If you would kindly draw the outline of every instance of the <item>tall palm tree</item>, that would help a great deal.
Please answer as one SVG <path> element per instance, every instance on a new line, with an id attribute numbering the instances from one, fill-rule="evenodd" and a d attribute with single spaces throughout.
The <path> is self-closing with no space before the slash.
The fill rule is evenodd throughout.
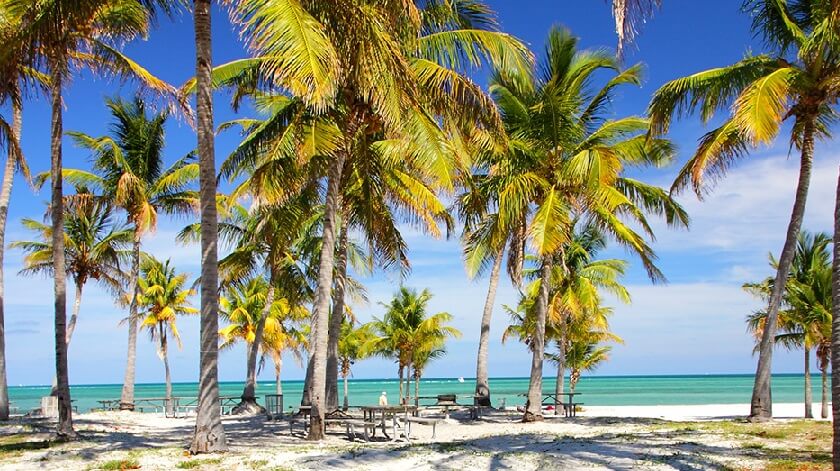
<path id="1" fill-rule="evenodd" d="M 123 267 L 130 254 L 129 249 L 132 239 L 132 231 L 114 223 L 111 204 L 79 188 L 73 202 L 65 207 L 64 228 L 64 248 L 66 263 L 66 273 L 73 281 L 75 288 L 75 297 L 71 316 L 66 329 L 66 345 L 69 347 L 79 314 L 84 287 L 91 280 L 98 282 L 101 286 L 118 296 L 122 294 L 126 276 Z M 8 247 L 22 250 L 26 255 L 24 259 L 24 266 L 20 274 L 27 276 L 41 274 L 54 277 L 53 266 L 52 226 L 26 217 L 22 222 L 23 226 L 37 235 L 38 239 L 17 241 L 12 242 Z"/>
<path id="2" fill-rule="evenodd" d="M 770 385 L 773 341 L 777 329 L 778 315 L 805 210 L 816 139 L 828 137 L 827 121 L 833 119 L 840 90 L 835 86 L 840 72 L 840 57 L 836 33 L 826 34 L 836 28 L 834 9 L 821 0 L 748 0 L 743 7 L 753 18 L 752 31 L 762 37 L 770 53 L 746 58 L 732 65 L 705 71 L 667 83 L 655 93 L 649 108 L 653 135 L 667 132 L 673 117 L 699 111 L 704 123 L 722 109 L 731 110 L 729 117 L 721 126 L 704 135 L 695 154 L 682 169 L 671 190 L 677 191 L 691 184 L 699 196 L 707 178 L 715 179 L 723 176 L 736 160 L 747 155 L 750 148 L 774 141 L 784 120 L 792 120 L 790 143 L 800 151 L 800 169 L 793 207 L 768 307 L 768 316 L 760 347 L 750 412 L 751 420 L 766 420 L 773 416 Z"/>
<path id="3" fill-rule="evenodd" d="M 645 138 L 650 122 L 637 116 L 608 120 L 604 113 L 613 89 L 622 84 L 638 84 L 640 68 L 636 66 L 621 70 L 615 57 L 603 51 L 577 51 L 577 40 L 566 30 L 555 28 L 549 32 L 545 58 L 534 81 L 497 73 L 490 89 L 502 113 L 512 144 L 493 165 L 502 167 L 491 181 L 499 195 L 498 217 L 502 233 L 517 235 L 515 260 L 524 260 L 521 254 L 528 244 L 539 258 L 540 279 L 551 277 L 555 256 L 571 235 L 576 219 L 596 225 L 611 238 L 637 255 L 653 281 L 662 281 L 664 277 L 654 264 L 656 257 L 645 238 L 653 235 L 644 213 L 663 215 L 671 225 L 686 225 L 688 220 L 684 211 L 661 189 L 624 176 L 625 166 L 662 166 L 670 161 L 673 151 L 668 141 Z M 541 420 L 542 378 L 546 317 L 549 307 L 550 283 L 542 283 L 537 297 L 528 404 L 523 421 Z M 616 74 L 600 89 L 592 89 L 592 75 L 602 69 Z M 642 228 L 640 234 L 631 228 L 630 221 Z"/>
<path id="4" fill-rule="evenodd" d="M 365 354 L 395 359 L 398 367 L 400 401 L 407 402 L 410 395 L 408 388 L 403 386 L 403 380 L 412 368 L 415 352 L 421 359 L 423 349 L 431 350 L 430 345 L 442 345 L 448 337 L 460 337 L 460 332 L 455 328 L 445 325 L 453 319 L 451 314 L 442 312 L 431 315 L 427 314 L 427 305 L 433 295 L 426 289 L 419 293 L 415 290 L 401 286 L 391 302 L 383 305 L 386 309 L 386 313 L 381 319 L 375 318 L 368 326 L 375 336 L 364 345 L 363 350 Z"/>
<path id="5" fill-rule="evenodd" d="M 28 166 L 20 149 L 20 141 L 22 130 L 22 86 L 33 83 L 41 88 L 46 84 L 43 75 L 23 63 L 10 60 L 4 67 L 2 74 L 4 83 L 0 88 L 0 103 L 10 102 L 12 110 L 11 123 L 0 115 L 0 148 L 5 147 L 7 152 L 2 181 L 0 185 L 0 420 L 7 420 L 9 416 L 9 404 L 5 362 L 4 299 L 4 270 L 3 263 L 5 251 L 5 232 L 12 187 L 16 170 L 26 178 L 30 179 Z M 18 26 L 3 9 L 4 5 L 0 4 L 0 38 L 9 48 Z"/>
<path id="6" fill-rule="evenodd" d="M 127 364 L 120 403 L 120 408 L 133 410 L 138 319 L 137 308 L 137 282 L 140 265 L 140 254 L 143 235 L 156 228 L 158 212 L 185 215 L 194 213 L 197 203 L 197 194 L 187 187 L 198 175 L 198 166 L 191 155 L 177 161 L 168 168 L 164 167 L 163 154 L 165 143 L 164 127 L 168 117 L 166 112 L 149 113 L 145 101 L 138 96 L 129 102 L 118 98 L 105 100 L 113 119 L 112 130 L 109 135 L 95 137 L 79 132 L 69 132 L 78 146 L 91 152 L 93 172 L 75 169 L 64 169 L 64 178 L 70 182 L 98 187 L 105 198 L 124 211 L 133 231 L 133 242 L 128 292 L 129 307 Z"/>
<path id="7" fill-rule="evenodd" d="M 185 287 L 187 283 L 187 274 L 177 274 L 174 266 L 170 265 L 170 260 L 162 262 L 150 256 L 143 261 L 141 268 L 142 275 L 138 280 L 138 303 L 143 319 L 140 327 L 147 331 L 151 340 L 158 343 L 158 355 L 164 364 L 165 372 L 165 393 L 167 409 L 171 413 L 173 405 L 172 385 L 168 357 L 168 336 L 171 335 L 176 340 L 179 350 L 181 346 L 180 336 L 176 323 L 179 316 L 198 314 L 198 310 L 191 306 L 189 298 L 196 293 L 193 289 Z"/>
<path id="8" fill-rule="evenodd" d="M 54 0 L 50 1 L 4 0 L 3 11 L 18 26 L 0 55 L 0 69 L 8 70 L 10 63 L 22 63 L 39 70 L 43 67 L 48 78 L 51 100 L 51 206 L 54 212 L 53 223 L 54 270 L 56 366 L 58 383 L 59 420 L 57 430 L 60 439 L 71 439 L 75 437 L 72 420 L 65 338 L 66 322 L 66 286 L 63 241 L 61 236 L 63 225 L 62 148 L 63 123 L 62 116 L 62 94 L 73 68 L 86 68 L 139 78 L 145 85 L 168 94 L 175 91 L 118 51 L 113 43 L 145 36 L 155 12 L 155 5 L 160 2 L 166 11 L 170 11 L 167 2 L 152 0 Z"/>

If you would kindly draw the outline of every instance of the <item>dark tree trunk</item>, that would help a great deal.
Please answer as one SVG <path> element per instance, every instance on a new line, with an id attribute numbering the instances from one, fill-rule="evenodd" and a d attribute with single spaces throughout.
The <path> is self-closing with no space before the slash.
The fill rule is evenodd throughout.
<path id="1" fill-rule="evenodd" d="M 804 397 L 805 407 L 804 418 L 813 418 L 812 405 L 813 398 L 812 397 L 812 386 L 810 370 L 810 349 L 807 347 L 804 348 L 804 380 L 805 385 Z"/>
<path id="2" fill-rule="evenodd" d="M 835 471 L 840 471 L 840 177 L 838 179 L 836 194 L 834 222 L 832 272 L 832 318 L 831 355 L 831 384 L 833 441 L 832 442 L 833 457 L 832 462 Z"/>
<path id="3" fill-rule="evenodd" d="M 546 318 L 549 298 L 551 266 L 551 258 L 548 254 L 542 257 L 541 280 L 536 309 L 536 316 L 535 331 L 532 336 L 532 360 L 527 403 L 522 422 L 542 421 L 542 385 L 543 365 L 545 345 L 544 341 L 545 335 Z"/>
<path id="4" fill-rule="evenodd" d="M 200 293 L 200 351 L 199 394 L 194 437 L 190 449 L 193 454 L 222 451 L 227 449 L 226 438 L 220 415 L 218 375 L 218 225 L 216 209 L 216 194 L 217 190 L 215 164 L 211 74 L 212 66 L 211 31 L 211 0 L 194 0 L 194 11 L 196 54 L 196 84 L 197 134 L 200 174 L 201 270 Z"/>
<path id="5" fill-rule="evenodd" d="M 138 314 L 137 297 L 139 293 L 138 283 L 139 273 L 141 241 L 141 227 L 135 222 L 129 285 L 130 298 L 129 303 L 128 330 L 127 357 L 125 374 L 120 403 L 120 410 L 134 410 L 134 395 L 136 368 L 136 351 L 138 324 Z"/>
<path id="6" fill-rule="evenodd" d="M 307 360 L 307 366 L 304 381 L 302 394 L 301 401 L 301 406 L 310 406 L 311 403 L 309 393 L 312 376 L 313 367 L 312 362 L 313 361 L 311 351 Z"/>
<path id="7" fill-rule="evenodd" d="M 335 273 L 336 277 L 333 283 L 333 305 L 329 323 L 326 372 L 326 411 L 334 411 L 338 409 L 338 346 L 345 307 L 345 289 L 347 269 L 347 225 L 346 218 L 342 219 L 337 251 L 338 258 L 336 262 Z"/>
<path id="8" fill-rule="evenodd" d="M 780 257 L 769 304 L 766 322 L 759 348 L 759 357 L 751 403 L 750 420 L 757 421 L 770 420 L 772 415 L 771 377 L 773 346 L 777 328 L 778 312 L 789 274 L 804 215 L 811 174 L 814 143 L 815 122 L 813 118 L 805 118 L 804 122 L 799 176 L 794 203 L 784 245 Z"/>
<path id="9" fill-rule="evenodd" d="M 493 307 L 495 300 L 500 270 L 502 264 L 503 250 L 496 255 L 490 277 L 490 281 L 481 321 L 479 342 L 477 356 L 475 396 L 475 405 L 491 406 L 488 366 L 489 354 L 490 327 L 492 318 Z"/>
<path id="10" fill-rule="evenodd" d="M 73 428 L 71 399 L 70 395 L 66 335 L 66 272 L 64 238 L 64 220 L 62 154 L 63 123 L 62 118 L 62 76 L 63 66 L 54 62 L 50 66 L 51 73 L 52 101 L 51 146 L 51 196 L 53 261 L 54 279 L 55 345 L 57 389 L 59 419 L 57 433 L 59 439 L 66 440 L 75 438 L 76 434 Z"/>
<path id="11" fill-rule="evenodd" d="M 20 138 L 22 130 L 22 111 L 19 103 L 12 99 L 12 109 L 13 119 L 11 140 L 16 141 L 16 145 L 10 146 L 5 165 L 0 196 L 0 420 L 8 420 L 10 412 L 6 369 L 5 352 L 4 287 L 4 271 L 3 267 L 5 246 L 5 233 L 11 194 L 17 157 L 13 151 L 16 146 L 20 152 Z"/>
<path id="12" fill-rule="evenodd" d="M 327 184 L 322 241 L 320 256 L 315 307 L 312 318 L 312 328 L 310 344 L 311 353 L 310 366 L 312 371 L 308 391 L 311 408 L 310 428 L 308 438 L 312 440 L 323 440 L 324 427 L 326 380 L 326 367 L 330 295 L 332 290 L 338 213 L 341 205 L 340 186 L 345 157 L 345 152 L 339 152 L 330 165 Z"/>
<path id="13" fill-rule="evenodd" d="M 349 409 L 348 381 L 348 377 L 349 373 L 345 373 L 343 376 L 343 410 L 346 411 Z"/>

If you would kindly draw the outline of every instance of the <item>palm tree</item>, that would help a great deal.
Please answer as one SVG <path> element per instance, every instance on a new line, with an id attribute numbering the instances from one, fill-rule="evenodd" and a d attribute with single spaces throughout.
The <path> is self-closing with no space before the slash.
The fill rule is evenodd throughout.
<path id="1" fill-rule="evenodd" d="M 121 295 L 126 278 L 122 265 L 128 257 L 133 232 L 114 224 L 111 204 L 89 193 L 85 189 L 79 188 L 72 203 L 65 206 L 64 229 L 64 248 L 66 263 L 66 272 L 72 279 L 75 286 L 75 298 L 72 312 L 66 331 L 66 345 L 69 347 L 79 314 L 84 286 L 92 279 L 116 295 Z M 9 247 L 23 250 L 26 255 L 24 259 L 24 266 L 20 274 L 27 276 L 41 274 L 54 277 L 53 266 L 52 226 L 26 217 L 22 222 L 23 226 L 37 235 L 38 239 L 12 242 Z"/>
<path id="2" fill-rule="evenodd" d="M 615 241 L 637 254 L 653 282 L 665 280 L 654 263 L 656 257 L 645 238 L 653 235 L 644 213 L 662 214 L 671 225 L 686 225 L 688 219 L 684 211 L 661 189 L 624 176 L 625 166 L 663 165 L 670 161 L 673 151 L 668 141 L 646 139 L 649 122 L 641 117 L 629 117 L 612 120 L 603 115 L 613 89 L 622 84 L 639 82 L 639 65 L 621 71 L 614 57 L 603 51 L 577 51 L 577 40 L 567 31 L 555 28 L 548 33 L 546 57 L 534 81 L 497 73 L 490 89 L 502 112 L 512 145 L 492 164 L 500 168 L 491 182 L 499 196 L 497 205 L 500 233 L 516 235 L 514 260 L 524 260 L 522 254 L 528 242 L 539 259 L 540 279 L 549 279 L 557 250 L 569 239 L 576 220 L 594 224 Z M 542 283 L 536 300 L 529 398 L 523 421 L 541 420 L 542 374 L 546 317 L 549 306 L 549 283 Z M 615 76 L 599 89 L 591 90 L 592 74 L 600 70 L 614 71 Z M 627 224 L 632 220 L 644 231 L 640 235 Z"/>
<path id="3" fill-rule="evenodd" d="M 813 234 L 803 231 L 799 236 L 778 319 L 778 331 L 773 341 L 789 349 L 803 349 L 805 385 L 804 392 L 805 418 L 812 418 L 812 393 L 810 369 L 810 356 L 812 350 L 816 350 L 822 375 L 823 390 L 822 407 L 823 417 L 827 418 L 827 369 L 830 352 L 831 309 L 830 290 L 830 254 L 828 249 L 829 239 L 828 235 L 823 233 Z M 767 324 L 767 309 L 762 309 L 747 317 L 748 327 L 757 340 L 756 351 L 760 348 L 760 342 Z M 744 288 L 767 304 L 775 279 L 769 278 L 760 283 L 746 283 Z M 770 266 L 775 269 L 779 263 L 770 255 Z"/>
<path id="4" fill-rule="evenodd" d="M 419 293 L 415 290 L 401 286 L 391 302 L 383 305 L 387 310 L 382 319 L 376 318 L 367 326 L 373 333 L 373 338 L 364 345 L 362 353 L 396 359 L 398 368 L 400 401 L 407 404 L 410 393 L 403 385 L 403 380 L 412 368 L 415 353 L 422 360 L 422 349 L 431 350 L 430 345 L 442 345 L 448 337 L 460 337 L 460 331 L 446 324 L 452 320 L 452 315 L 445 312 L 428 315 L 427 306 L 433 295 L 426 289 Z"/>
<path id="5" fill-rule="evenodd" d="M 8 70 L 10 64 L 25 64 L 35 69 L 46 68 L 51 98 L 51 207 L 53 211 L 53 246 L 56 252 L 54 259 L 55 325 L 56 374 L 58 381 L 59 420 L 57 430 L 60 439 L 71 439 L 75 437 L 72 420 L 65 338 L 66 324 L 66 289 L 64 252 L 62 234 L 63 223 L 62 148 L 63 123 L 62 116 L 62 96 L 64 85 L 71 76 L 72 67 L 87 68 L 119 75 L 135 77 L 152 89 L 166 93 L 175 91 L 113 47 L 114 42 L 125 41 L 144 36 L 155 13 L 154 5 L 160 2 L 166 12 L 171 11 L 165 1 L 146 0 L 57 0 L 46 2 L 34 2 L 27 0 L 6 0 L 3 5 L 4 14 L 17 26 L 0 54 L 0 69 Z"/>
<path id="6" fill-rule="evenodd" d="M 197 195 L 187 187 L 197 177 L 198 167 L 192 160 L 191 155 L 177 161 L 167 169 L 163 165 L 163 152 L 165 145 L 164 127 L 168 116 L 167 112 L 148 114 L 146 103 L 138 96 L 129 102 L 118 98 L 105 100 L 113 119 L 111 135 L 95 137 L 79 132 L 69 132 L 77 145 L 91 152 L 94 172 L 66 168 L 63 173 L 67 181 L 99 188 L 105 198 L 124 211 L 133 231 L 133 242 L 129 283 L 128 349 L 125 376 L 120 403 L 120 408 L 133 410 L 138 316 L 136 295 L 142 238 L 144 234 L 155 229 L 159 212 L 184 215 L 193 213 L 197 204 Z"/>
<path id="7" fill-rule="evenodd" d="M 341 333 L 338 344 L 338 355 L 339 371 L 343 381 L 343 409 L 346 411 L 349 407 L 348 380 L 352 373 L 351 370 L 353 365 L 358 361 L 367 357 L 364 350 L 364 345 L 371 340 L 371 333 L 368 325 L 364 325 L 357 328 L 354 327 L 354 322 L 345 317 L 341 325 Z"/>
<path id="8" fill-rule="evenodd" d="M 141 268 L 142 275 L 138 280 L 138 296 L 137 303 L 140 309 L 140 315 L 144 317 L 140 327 L 147 330 L 151 340 L 158 343 L 158 355 L 164 364 L 165 372 L 166 401 L 167 409 L 171 413 L 173 405 L 172 385 L 168 357 L 168 336 L 171 335 L 176 340 L 179 350 L 181 346 L 180 337 L 176 322 L 179 316 L 197 314 L 198 310 L 190 305 L 189 297 L 194 296 L 195 292 L 192 288 L 185 288 L 187 281 L 187 274 L 177 274 L 174 266 L 170 265 L 170 260 L 161 262 L 150 256 L 144 259 Z"/>
<path id="9" fill-rule="evenodd" d="M 646 19 L 652 16 L 655 9 L 661 6 L 661 0 L 612 0 L 611 6 L 615 22 L 616 33 L 618 36 L 618 55 L 621 56 L 625 45 L 633 41 L 638 32 L 638 25 L 640 22 L 644 23 Z"/>
<path id="10" fill-rule="evenodd" d="M 699 110 L 704 123 L 720 109 L 731 110 L 730 116 L 721 126 L 709 132 L 702 138 L 695 154 L 682 169 L 671 190 L 676 192 L 691 183 L 699 197 L 707 178 L 715 179 L 722 176 L 738 158 L 744 157 L 750 148 L 774 141 L 784 120 L 792 119 L 791 145 L 800 150 L 800 169 L 794 203 L 769 302 L 767 322 L 761 342 L 749 417 L 754 420 L 766 420 L 773 416 L 770 387 L 773 340 L 777 329 L 778 315 L 804 214 L 814 154 L 814 139 L 829 137 L 826 121 L 832 118 L 840 91 L 834 85 L 840 73 L 840 58 L 836 36 L 823 32 L 833 31 L 835 18 L 832 8 L 817 0 L 794 0 L 787 2 L 772 0 L 748 0 L 743 8 L 753 16 L 752 31 L 763 38 L 771 54 L 749 56 L 733 65 L 704 71 L 667 83 L 655 93 L 649 108 L 653 135 L 667 132 L 673 115 L 685 115 Z"/>
<path id="11" fill-rule="evenodd" d="M 0 116 L 0 148 L 6 147 L 7 154 L 0 191 L 0 420 L 7 420 L 9 416 L 9 404 L 5 362 L 4 299 L 4 272 L 3 263 L 5 251 L 5 232 L 12 187 L 16 170 L 26 178 L 30 179 L 28 166 L 19 146 L 22 129 L 22 99 L 21 86 L 31 82 L 41 86 L 45 85 L 43 75 L 24 64 L 12 60 L 3 71 L 4 83 L 0 88 L 0 103 L 10 102 L 12 110 L 11 125 L 4 117 Z M 0 4 L 0 38 L 9 47 L 18 26 L 8 14 L 2 10 L 4 6 Z"/>

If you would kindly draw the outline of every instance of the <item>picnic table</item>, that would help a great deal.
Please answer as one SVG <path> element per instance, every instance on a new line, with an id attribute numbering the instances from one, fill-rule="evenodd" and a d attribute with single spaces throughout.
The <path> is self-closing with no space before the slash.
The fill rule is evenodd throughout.
<path id="1" fill-rule="evenodd" d="M 575 417 L 576 413 L 575 406 L 584 404 L 579 402 L 577 403 L 574 402 L 574 396 L 582 394 L 578 392 L 564 392 L 562 393 L 542 393 L 543 398 L 541 405 L 551 405 L 555 406 L 555 415 L 559 414 L 559 410 L 556 406 L 562 406 L 565 417 Z M 517 394 L 522 397 L 528 397 L 527 393 Z M 564 402 L 562 396 L 568 396 L 568 400 Z"/>
<path id="2" fill-rule="evenodd" d="M 374 424 L 379 423 L 384 436 L 394 441 L 399 440 L 398 428 L 401 428 L 398 421 L 398 416 L 402 414 L 404 423 L 408 423 L 409 415 L 417 410 L 417 406 L 413 405 L 394 405 L 392 406 L 362 406 L 361 409 L 363 413 L 363 422 L 366 424 Z M 386 425 L 387 418 L 391 418 L 393 438 L 387 435 Z M 375 437 L 376 431 L 374 426 L 372 434 Z M 408 439 L 406 434 L 406 440 Z"/>

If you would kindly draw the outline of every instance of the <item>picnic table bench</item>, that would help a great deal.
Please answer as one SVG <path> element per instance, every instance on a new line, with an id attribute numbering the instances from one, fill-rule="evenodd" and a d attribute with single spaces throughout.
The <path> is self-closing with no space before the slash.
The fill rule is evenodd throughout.
<path id="1" fill-rule="evenodd" d="M 402 419 L 406 424 L 406 439 L 410 440 L 411 436 L 411 423 L 417 423 L 425 425 L 430 425 L 432 428 L 432 439 L 435 439 L 436 435 L 436 425 L 442 421 L 443 419 L 428 417 L 410 416 Z"/>
<path id="2" fill-rule="evenodd" d="M 456 394 L 440 394 L 442 395 L 430 396 L 420 396 L 416 399 L 433 400 L 437 401 L 433 404 L 424 407 L 433 408 L 443 408 L 444 416 L 445 419 L 449 419 L 450 408 L 465 408 L 469 410 L 471 419 L 475 420 L 481 417 L 483 410 L 489 406 L 480 405 L 475 403 L 471 405 L 458 403 Z M 470 395 L 469 397 L 476 398 L 481 396 Z"/>
<path id="3" fill-rule="evenodd" d="M 582 394 L 578 392 L 564 392 L 562 393 L 546 393 L 542 394 L 543 397 L 541 405 L 546 406 L 544 405 L 560 406 L 563 408 L 564 416 L 569 417 L 576 417 L 576 406 L 584 405 L 584 402 L 574 402 L 574 396 Z M 555 415 L 559 415 L 559 408 L 554 408 Z M 568 396 L 568 401 L 563 401 L 561 396 Z M 528 397 L 527 393 L 518 394 L 522 397 Z"/>

